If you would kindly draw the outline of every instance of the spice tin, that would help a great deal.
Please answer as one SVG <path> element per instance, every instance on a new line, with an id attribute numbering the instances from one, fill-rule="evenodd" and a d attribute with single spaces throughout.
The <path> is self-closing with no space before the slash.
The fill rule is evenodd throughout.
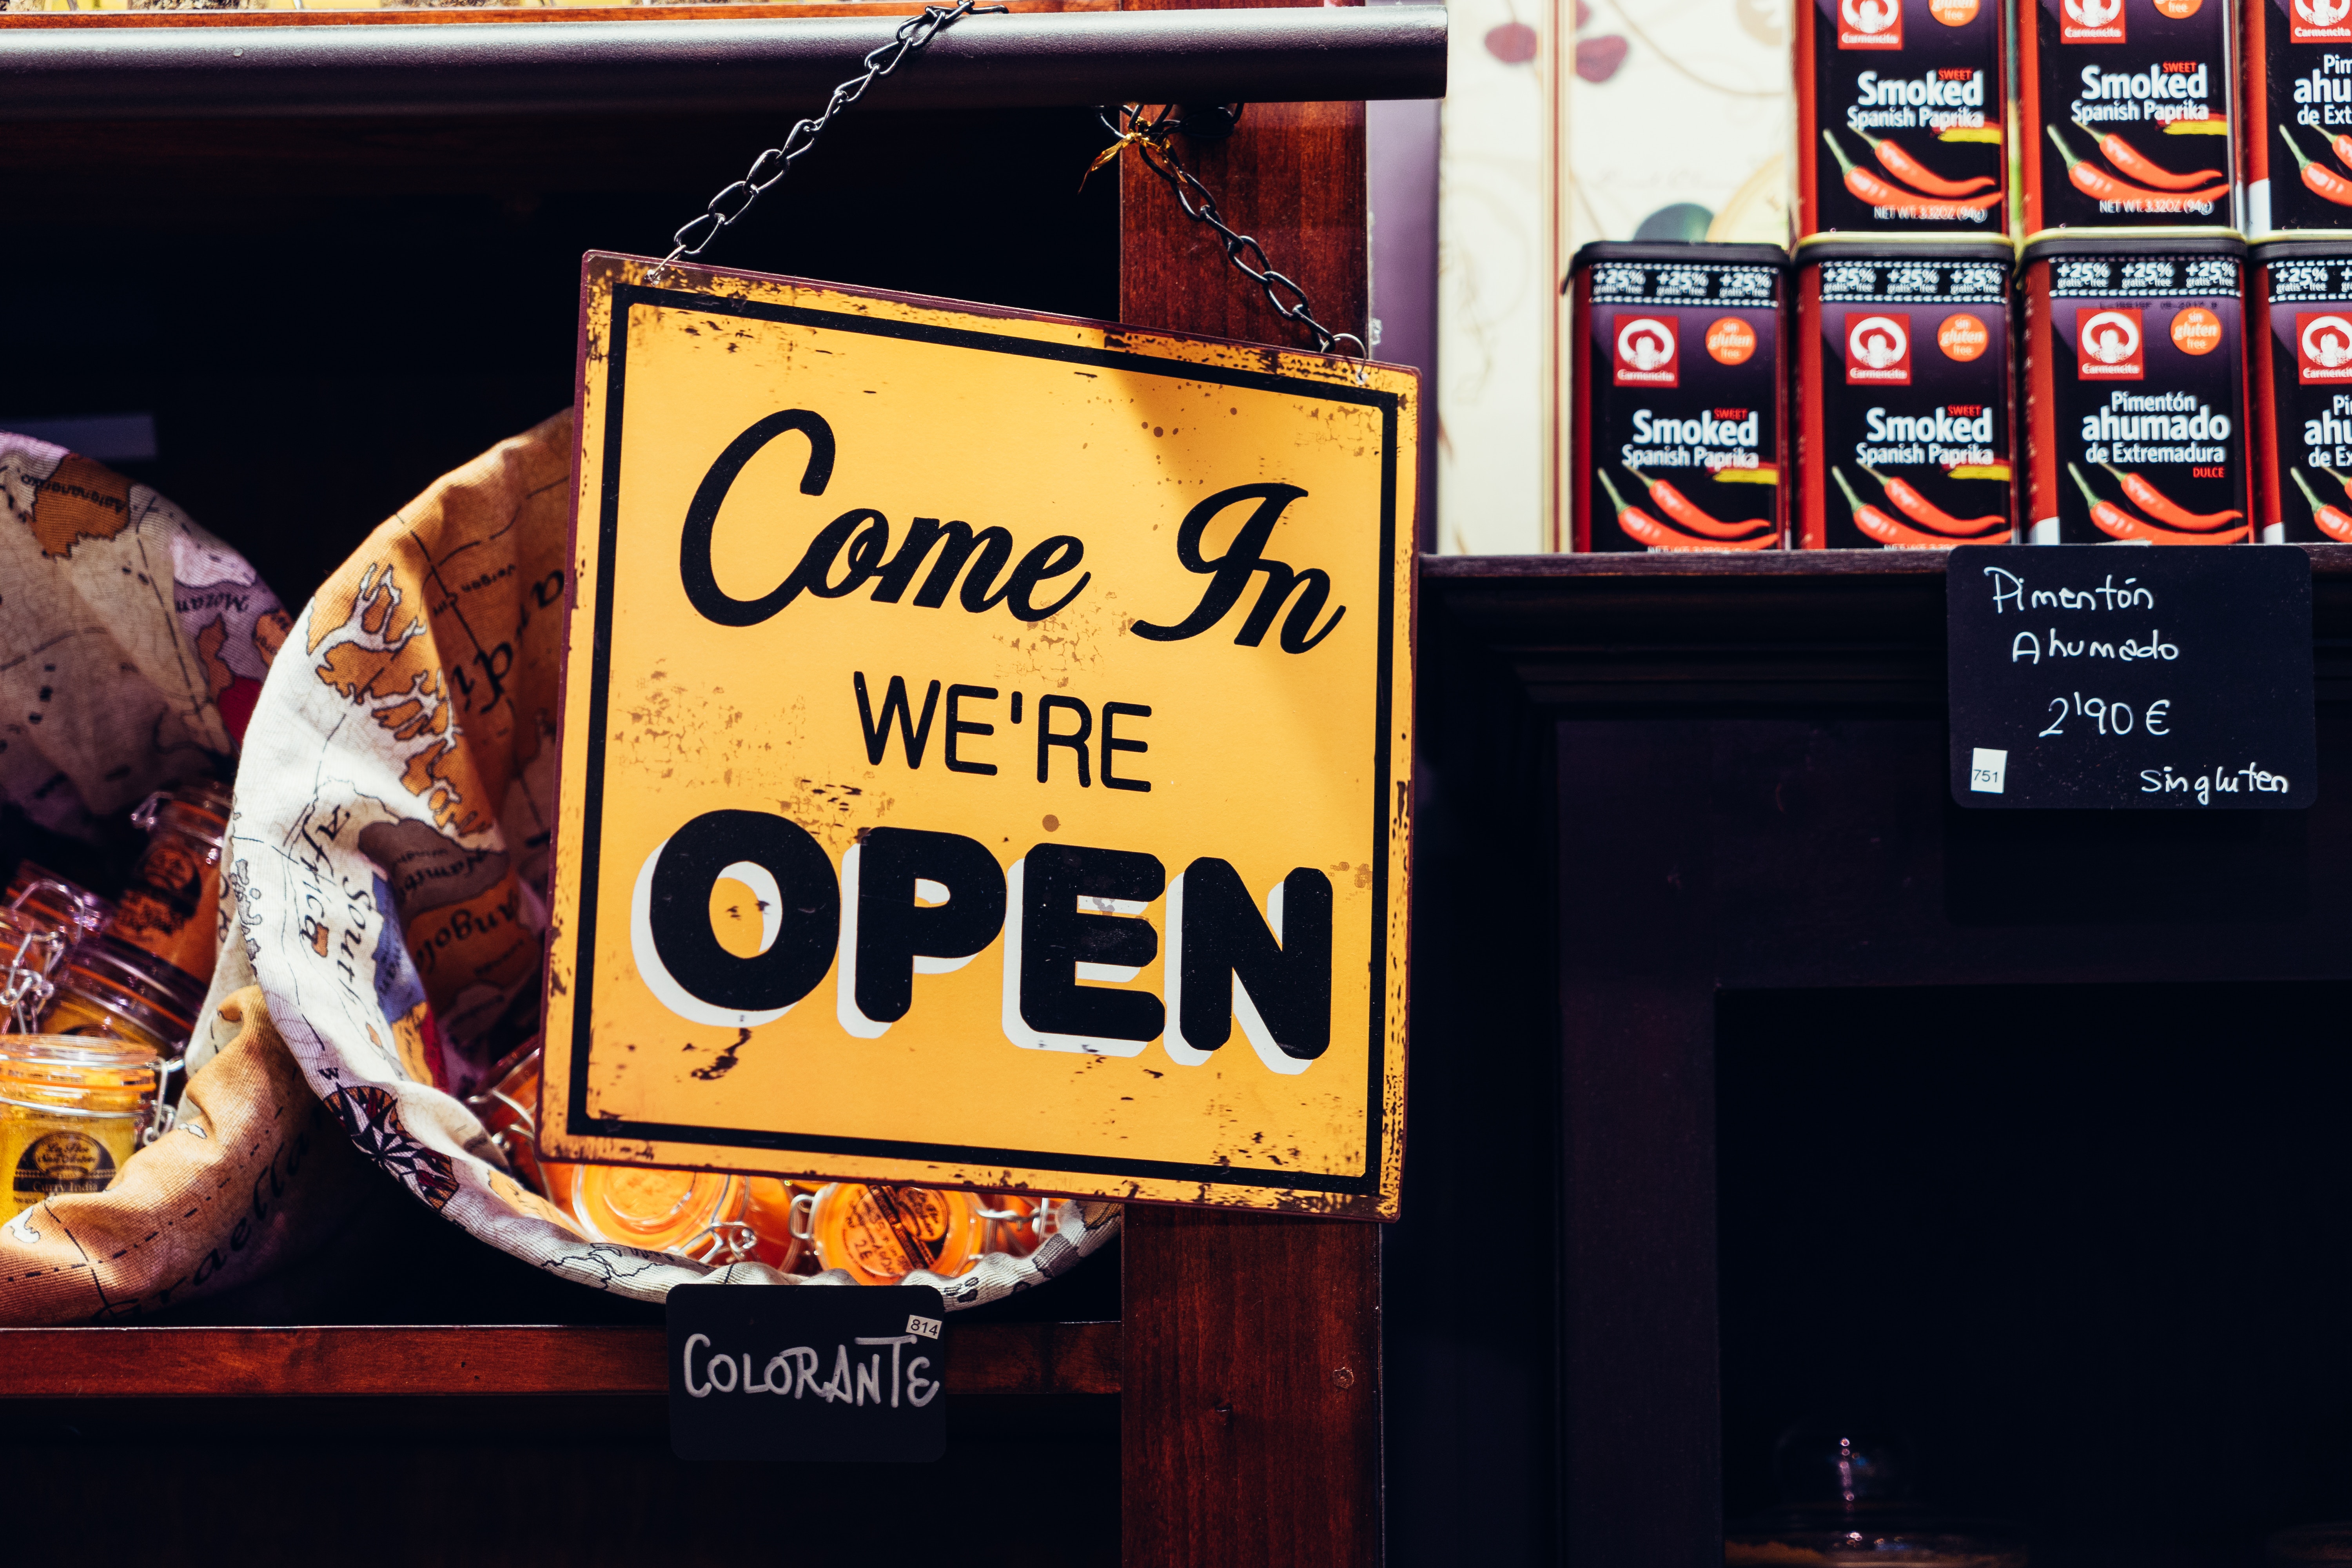
<path id="1" fill-rule="evenodd" d="M 133 826 L 149 834 L 149 843 L 136 865 L 107 933 L 151 953 L 202 984 L 208 983 L 217 958 L 220 858 L 226 835 L 230 796 L 226 786 L 207 782 L 151 795 L 132 815 Z"/>
<path id="2" fill-rule="evenodd" d="M 1787 255 L 1774 246 L 1595 242 L 1580 248 L 1571 265 L 1571 548 L 1578 551 L 1754 550 L 1780 547 L 1786 525 L 1783 331 Z"/>
<path id="3" fill-rule="evenodd" d="M 154 1116 L 161 1067 L 154 1050 L 129 1041 L 37 1035 L 0 1036 L 0 1218 L 9 1217 L 53 1196 L 105 1191 L 142 1142 Z"/>
<path id="4" fill-rule="evenodd" d="M 893 1285 L 918 1268 L 950 1278 L 961 1273 L 983 1250 L 985 1226 L 976 1196 L 961 1191 L 912 1187 L 831 1184 L 818 1190 L 810 1207 L 808 1234 L 823 1268 L 843 1269 L 860 1284 Z"/>
<path id="5" fill-rule="evenodd" d="M 1997 0 L 1800 0 L 1795 44 L 1799 139 L 1799 232 L 1962 230 L 2006 234 L 2008 161 L 2004 145 L 2005 52 L 2002 35 L 2005 6 Z"/>
<path id="6" fill-rule="evenodd" d="M 2000 239 L 1817 237 L 1800 243 L 1796 255 L 1798 404 L 1796 538 L 1802 548 L 1903 547 L 1943 549 L 1958 542 L 2009 542 L 2014 528 L 2008 297 L 2012 247 Z"/>
<path id="7" fill-rule="evenodd" d="M 2025 228 L 2200 225 L 2237 227 L 2232 132 L 2234 0 L 2019 0 Z"/>
<path id="8" fill-rule="evenodd" d="M 2352 228 L 2352 6 L 2344 0 L 2243 0 L 2241 158 L 2245 184 L 2246 231 Z"/>
<path id="9" fill-rule="evenodd" d="M 2248 538 L 2244 349 L 2241 305 L 2244 241 L 2207 229 L 2129 235 L 2042 235 L 2029 238 L 2021 256 L 2027 491 L 2024 510 L 2034 543 L 2129 542 L 2166 544 L 2230 544 Z"/>
<path id="10" fill-rule="evenodd" d="M 2265 542 L 2352 542 L 2352 233 L 2271 236 L 2252 247 L 2248 260 L 2247 301 L 2254 517 Z"/>

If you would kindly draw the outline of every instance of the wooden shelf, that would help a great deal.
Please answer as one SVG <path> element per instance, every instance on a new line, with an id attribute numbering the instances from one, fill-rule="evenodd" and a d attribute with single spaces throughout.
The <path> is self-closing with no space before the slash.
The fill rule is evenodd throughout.
<path id="1" fill-rule="evenodd" d="M 663 1329 L 519 1325 L 426 1327 L 101 1328 L 0 1330 L 0 1399 L 310 1396 L 421 1396 L 551 1394 L 661 1394 L 667 1391 Z M 952 1394 L 1116 1394 L 1121 1384 L 1121 1324 L 1115 1322 L 986 1324 L 949 1330 L 946 1386 Z"/>
<path id="2" fill-rule="evenodd" d="M 1931 552 L 1857 550 L 1724 553 L 1662 552 L 1422 558 L 1420 592 L 1425 651 L 1444 637 L 1507 662 L 1532 701 L 1565 710 L 1941 709 L 1946 700 L 1944 554 Z M 2317 695 L 2321 704 L 2352 701 L 2352 545 L 2300 545 L 2312 559 Z"/>

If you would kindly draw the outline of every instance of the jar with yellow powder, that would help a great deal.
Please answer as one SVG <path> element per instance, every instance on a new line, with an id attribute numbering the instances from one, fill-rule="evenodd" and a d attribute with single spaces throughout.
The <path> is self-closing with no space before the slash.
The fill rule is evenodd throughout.
<path id="1" fill-rule="evenodd" d="M 142 1043 L 111 1038 L 45 1035 L 0 1035 L 0 1215 L 12 1216 L 53 1196 L 105 1191 L 140 1146 L 153 1119 L 162 1063 L 155 1049 Z"/>

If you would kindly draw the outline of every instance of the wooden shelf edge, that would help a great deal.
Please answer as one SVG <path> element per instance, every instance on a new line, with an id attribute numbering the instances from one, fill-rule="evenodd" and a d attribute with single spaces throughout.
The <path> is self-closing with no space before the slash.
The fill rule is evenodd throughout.
<path id="1" fill-rule="evenodd" d="M 667 1393 L 666 1333 L 661 1328 L 516 1326 L 425 1326 L 0 1329 L 0 1399 L 89 1398 L 659 1394 Z M 1120 1388 L 1122 1326 L 1116 1321 L 950 1325 L 945 1383 L 951 1395 L 1116 1394 Z"/>
<path id="2" fill-rule="evenodd" d="M 719 20 L 910 15 L 914 7 L 905 0 L 785 0 L 770 4 L 709 3 L 627 5 L 507 5 L 455 9 L 415 5 L 380 8 L 165 11 L 146 8 L 115 11 L 0 12 L 0 28 L 92 27 L 339 26 L 566 22 Z M 1017 14 L 1116 10 L 1118 0 L 995 0 Z"/>
<path id="3" fill-rule="evenodd" d="M 1947 557 L 1941 551 L 1874 549 L 1751 552 L 1635 552 L 1498 555 L 1423 554 L 1420 561 L 1422 577 L 1433 582 L 1504 582 L 1529 580 L 1709 578 L 1816 580 L 1843 577 L 1887 578 L 1944 575 Z M 2352 577 L 2352 544 L 2299 544 L 2311 558 L 2315 577 Z"/>

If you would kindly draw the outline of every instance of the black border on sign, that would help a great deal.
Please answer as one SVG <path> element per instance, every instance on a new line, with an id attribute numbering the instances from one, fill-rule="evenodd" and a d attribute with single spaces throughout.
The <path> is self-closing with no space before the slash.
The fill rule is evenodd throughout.
<path id="1" fill-rule="evenodd" d="M 631 1138 L 693 1144 L 1012 1167 L 1034 1171 L 1370 1195 L 1379 1193 L 1382 1132 L 1389 930 L 1389 787 L 1391 782 L 1399 395 L 1271 374 L 1002 334 L 615 281 L 606 340 L 607 369 L 582 845 L 572 1056 L 565 1131 L 569 1136 Z M 609 664 L 629 310 L 642 303 L 1083 364 L 1377 407 L 1382 414 L 1379 652 L 1374 777 L 1374 932 L 1364 1170 L 1352 1175 L 1110 1157 L 1079 1158 L 1062 1152 L 612 1120 L 585 1115 L 593 989 L 593 954 L 595 934 L 610 676 Z"/>

